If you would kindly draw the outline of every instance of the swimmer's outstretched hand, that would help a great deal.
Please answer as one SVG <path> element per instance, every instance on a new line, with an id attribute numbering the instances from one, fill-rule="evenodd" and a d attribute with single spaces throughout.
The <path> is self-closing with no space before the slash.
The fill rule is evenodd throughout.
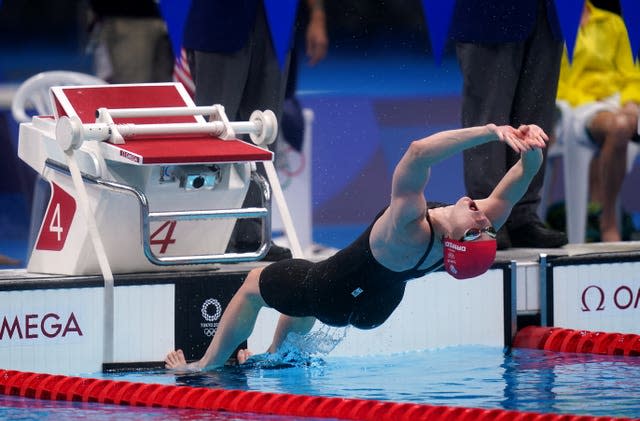
<path id="1" fill-rule="evenodd" d="M 168 353 L 164 360 L 166 369 L 182 372 L 194 372 L 201 371 L 204 369 L 199 365 L 200 361 L 196 361 L 191 363 L 187 362 L 182 350 L 178 349 Z M 249 349 L 240 349 L 236 356 L 238 364 L 244 364 L 253 354 Z"/>
<path id="2" fill-rule="evenodd" d="M 549 140 L 549 138 L 542 128 L 534 124 L 528 125 L 521 125 L 517 130 L 521 135 L 524 141 L 534 148 L 544 148 Z"/>
<path id="3" fill-rule="evenodd" d="M 180 349 L 169 352 L 165 358 L 165 368 L 176 371 L 188 371 L 190 372 L 201 371 L 201 369 L 196 362 L 191 363 L 187 363 L 186 359 L 182 350 Z"/>
<path id="4" fill-rule="evenodd" d="M 523 125 L 516 129 L 508 125 L 502 126 L 497 126 L 494 124 L 487 124 L 486 127 L 497 136 L 498 140 L 506 143 L 516 152 L 521 153 L 534 149 L 545 148 L 548 137 L 541 128 L 535 125 Z"/>

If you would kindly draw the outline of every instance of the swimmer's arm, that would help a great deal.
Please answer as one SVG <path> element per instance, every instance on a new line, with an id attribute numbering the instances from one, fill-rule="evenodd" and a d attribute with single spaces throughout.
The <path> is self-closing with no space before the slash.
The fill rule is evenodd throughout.
<path id="1" fill-rule="evenodd" d="M 532 180 L 538 172 L 541 166 L 543 159 L 542 149 L 537 148 L 532 150 L 522 153 L 519 161 L 507 172 L 503 178 L 494 189 L 489 197 L 485 199 L 476 201 L 480 209 L 483 210 L 496 229 L 500 228 L 504 223 L 508 217 L 514 205 L 520 200 L 527 190 Z"/>
<path id="2" fill-rule="evenodd" d="M 424 196 L 424 190 L 429 179 L 431 166 L 455 154 L 469 148 L 493 141 L 499 140 L 509 144 L 513 149 L 519 152 L 528 148 L 519 137 L 517 130 L 509 126 L 496 126 L 492 123 L 488 125 L 440 132 L 411 143 L 407 151 L 401 159 L 394 172 L 392 186 L 392 208 L 395 202 L 402 209 L 403 219 L 411 220 L 423 217 L 426 207 Z"/>

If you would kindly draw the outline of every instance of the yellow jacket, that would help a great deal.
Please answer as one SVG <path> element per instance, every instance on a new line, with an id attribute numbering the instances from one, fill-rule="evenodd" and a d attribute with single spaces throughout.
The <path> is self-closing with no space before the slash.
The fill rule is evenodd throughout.
<path id="1" fill-rule="evenodd" d="M 557 98 L 568 102 L 574 107 L 605 98 L 617 93 L 621 94 L 621 104 L 632 101 L 640 104 L 640 68 L 634 64 L 625 24 L 621 17 L 613 13 L 595 7 L 588 1 L 586 5 L 590 10 L 591 14 L 587 23 L 580 27 L 576 41 L 572 63 L 568 62 L 566 47 L 562 59 Z"/>

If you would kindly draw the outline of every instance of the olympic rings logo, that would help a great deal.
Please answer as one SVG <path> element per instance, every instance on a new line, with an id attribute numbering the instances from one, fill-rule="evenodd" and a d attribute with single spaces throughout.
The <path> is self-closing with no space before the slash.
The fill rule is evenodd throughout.
<path id="1" fill-rule="evenodd" d="M 209 337 L 213 336 L 216 330 L 217 329 L 211 328 L 205 328 L 207 329 L 203 329 L 204 334 L 208 337 Z"/>
<path id="2" fill-rule="evenodd" d="M 208 321 L 211 322 L 218 320 L 220 317 L 222 312 L 222 308 L 218 300 L 212 298 L 208 298 L 210 299 L 205 300 L 201 308 L 201 313 L 203 318 Z M 215 313 L 212 315 L 208 312 L 210 306 L 215 306 Z M 210 336 L 214 333 L 210 333 L 212 334 L 206 336 Z"/>

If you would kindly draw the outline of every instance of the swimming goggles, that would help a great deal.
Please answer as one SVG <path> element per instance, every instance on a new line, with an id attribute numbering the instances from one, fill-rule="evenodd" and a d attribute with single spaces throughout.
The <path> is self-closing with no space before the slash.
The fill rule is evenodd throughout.
<path id="1" fill-rule="evenodd" d="M 477 228 L 470 228 L 466 230 L 463 236 L 459 241 L 472 241 L 478 239 L 484 232 L 490 237 L 496 239 L 497 233 L 493 226 L 489 226 L 481 229 Z"/>

